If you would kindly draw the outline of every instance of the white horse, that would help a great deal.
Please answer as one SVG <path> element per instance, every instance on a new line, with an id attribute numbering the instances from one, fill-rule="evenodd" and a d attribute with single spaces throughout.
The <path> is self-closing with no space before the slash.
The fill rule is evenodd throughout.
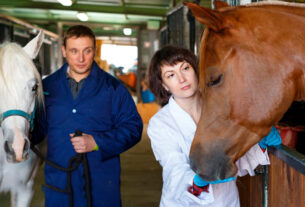
<path id="1" fill-rule="evenodd" d="M 33 126 L 32 116 L 37 104 L 43 103 L 43 97 L 41 79 L 32 59 L 36 57 L 43 42 L 44 36 L 42 31 L 23 48 L 15 43 L 5 43 L 0 46 L 0 135 L 0 192 L 11 192 L 11 206 L 21 207 L 25 207 L 29 206 L 33 193 L 32 187 L 34 181 L 34 177 L 38 169 L 38 159 L 30 149 L 30 144 L 28 136 L 30 130 Z"/>

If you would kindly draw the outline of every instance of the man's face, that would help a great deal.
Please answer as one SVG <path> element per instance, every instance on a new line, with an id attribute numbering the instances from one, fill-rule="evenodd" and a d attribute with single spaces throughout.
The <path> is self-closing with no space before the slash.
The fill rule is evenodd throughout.
<path id="1" fill-rule="evenodd" d="M 66 40 L 66 47 L 62 46 L 62 49 L 63 55 L 66 59 L 68 63 L 70 68 L 69 73 L 69 75 L 77 81 L 78 81 L 88 76 L 91 70 L 91 67 L 94 59 L 95 53 L 95 47 L 93 39 L 89 37 L 85 36 L 86 37 L 72 37 Z"/>

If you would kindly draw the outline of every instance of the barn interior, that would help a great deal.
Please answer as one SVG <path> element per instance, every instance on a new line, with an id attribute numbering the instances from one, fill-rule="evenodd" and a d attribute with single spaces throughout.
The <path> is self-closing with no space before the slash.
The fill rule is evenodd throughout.
<path id="1" fill-rule="evenodd" d="M 16 42 L 23 46 L 42 29 L 45 33 L 45 39 L 38 56 L 34 61 L 37 68 L 43 78 L 56 71 L 65 61 L 61 53 L 61 47 L 63 43 L 62 36 L 71 25 L 83 24 L 88 26 L 93 30 L 97 37 L 96 43 L 97 47 L 96 61 L 102 69 L 116 77 L 123 82 L 134 99 L 144 124 L 144 128 L 141 142 L 131 149 L 121 155 L 121 162 L 122 172 L 121 179 L 122 207 L 154 207 L 159 206 L 162 187 L 162 169 L 154 157 L 146 131 L 149 120 L 161 107 L 155 100 L 146 102 L 141 93 L 143 89 L 142 82 L 145 78 L 147 68 L 153 53 L 165 45 L 171 44 L 188 48 L 196 54 L 200 53 L 200 42 L 204 26 L 195 20 L 188 8 L 183 5 L 183 0 L 67 0 L 0 0 L 0 43 L 7 41 Z M 305 163 L 305 136 L 305 102 L 294 102 L 277 127 L 289 152 L 296 153 L 301 162 L 297 162 L 298 169 L 304 169 Z M 247 176 L 238 181 L 242 206 L 260 206 L 265 205 L 268 193 L 264 190 L 268 183 L 266 179 L 266 169 L 260 168 L 257 172 L 258 176 L 254 179 Z M 43 164 L 35 180 L 34 193 L 31 207 L 44 207 L 44 194 L 41 187 L 44 182 Z M 10 200 L 9 193 L 0 194 L 0 206 L 9 206 Z M 227 0 L 226 2 L 232 6 L 255 2 L 257 0 Z M 214 8 L 212 0 L 194 0 L 193 2 L 205 7 Z M 287 2 L 305 3 L 303 0 L 292 0 Z M 260 200 L 254 202 L 255 198 Z"/>

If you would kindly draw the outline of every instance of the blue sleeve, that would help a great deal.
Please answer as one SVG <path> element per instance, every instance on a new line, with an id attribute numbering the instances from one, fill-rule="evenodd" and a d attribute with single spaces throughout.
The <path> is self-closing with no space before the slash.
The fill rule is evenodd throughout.
<path id="1" fill-rule="evenodd" d="M 122 85 L 118 87 L 113 96 L 112 108 L 113 122 L 113 126 L 111 130 L 105 131 L 93 136 L 99 148 L 98 152 L 100 152 L 102 160 L 104 160 L 114 156 L 116 156 L 130 148 L 140 141 L 142 133 L 143 125 L 142 121 L 137 111 L 134 101 L 125 87 Z"/>

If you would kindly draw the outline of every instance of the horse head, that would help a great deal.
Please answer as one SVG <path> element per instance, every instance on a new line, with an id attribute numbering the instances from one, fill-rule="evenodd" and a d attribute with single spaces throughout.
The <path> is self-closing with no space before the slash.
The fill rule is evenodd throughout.
<path id="1" fill-rule="evenodd" d="M 202 112 L 191 148 L 190 159 L 192 169 L 204 179 L 213 180 L 228 178 L 236 175 L 237 169 L 235 164 L 236 160 L 246 153 L 251 147 L 270 132 L 272 125 L 279 121 L 294 100 L 305 99 L 305 76 L 304 72 L 305 66 L 304 56 L 305 52 L 305 41 L 304 37 L 305 25 L 305 9 L 296 7 L 279 5 L 272 5 L 229 7 L 221 5 L 215 10 L 204 8 L 192 3 L 185 3 L 191 10 L 196 19 L 206 26 L 201 42 L 200 55 L 200 85 L 202 92 Z"/>
<path id="2" fill-rule="evenodd" d="M 12 162 L 20 162 L 27 159 L 30 148 L 30 144 L 28 136 L 30 130 L 33 126 L 33 120 L 37 102 L 42 103 L 43 97 L 41 79 L 39 74 L 32 60 L 37 54 L 43 42 L 44 36 L 42 31 L 23 48 L 15 43 L 5 43 L 0 46 L 0 117 L 1 131 L 3 138 L 0 142 L 3 144 L 4 150 L 6 154 L 7 161 Z"/>

